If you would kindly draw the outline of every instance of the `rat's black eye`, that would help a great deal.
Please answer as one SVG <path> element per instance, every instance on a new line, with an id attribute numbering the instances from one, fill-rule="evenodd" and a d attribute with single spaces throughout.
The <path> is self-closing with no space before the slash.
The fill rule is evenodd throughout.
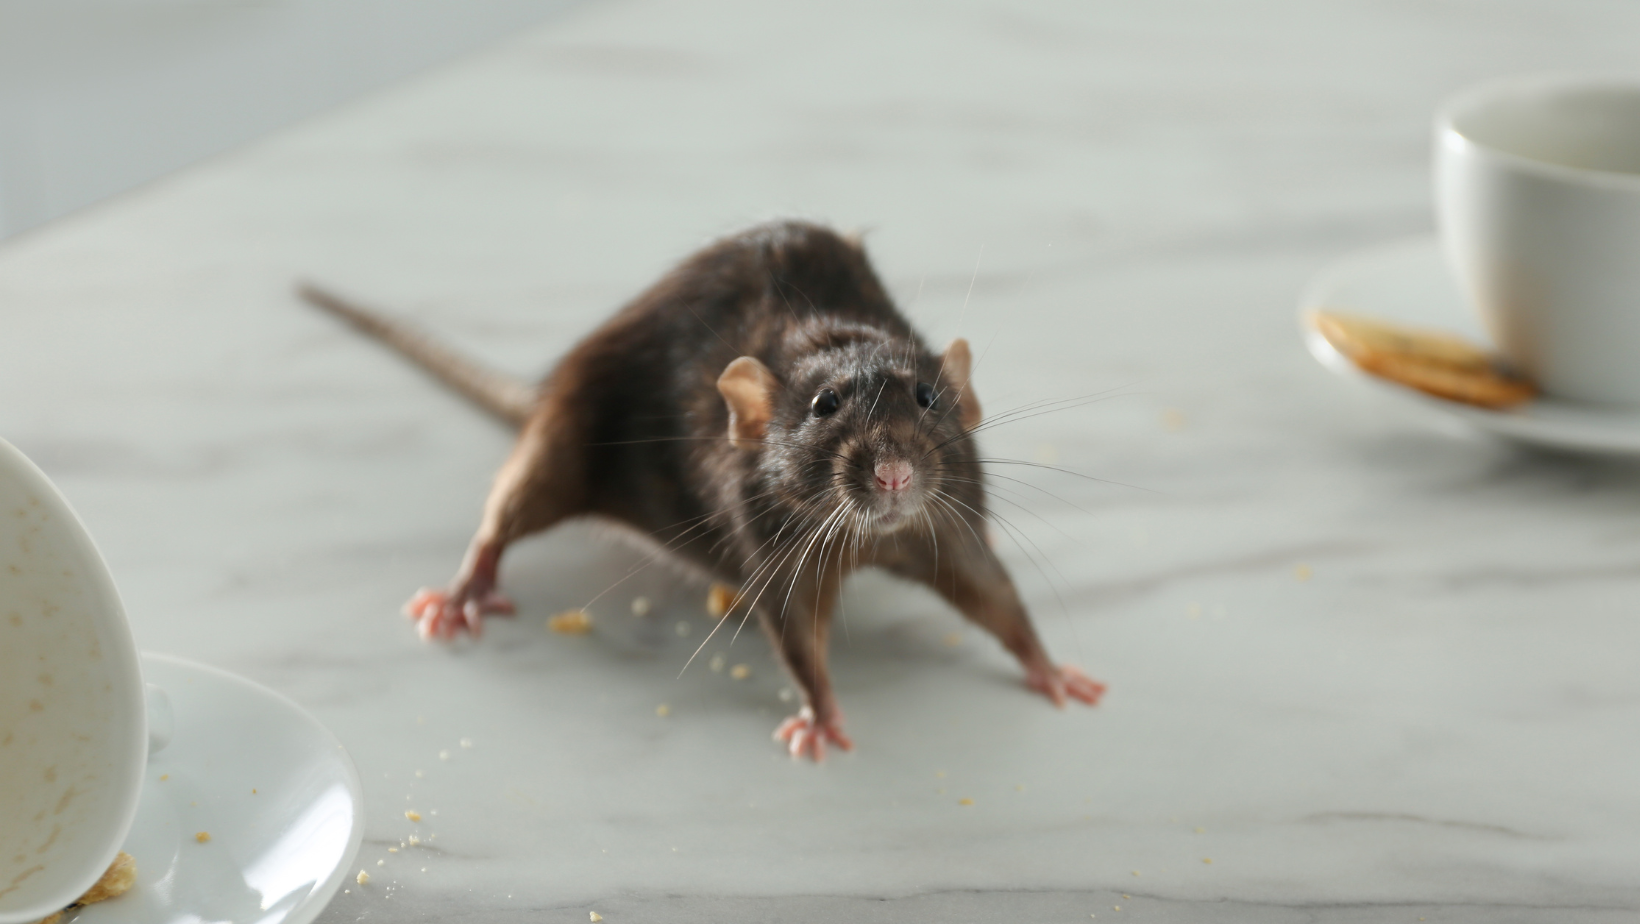
<path id="1" fill-rule="evenodd" d="M 840 405 L 840 398 L 834 390 L 827 388 L 821 390 L 812 401 L 811 408 L 813 414 L 818 417 L 828 416 L 836 411 Z"/>
<path id="2" fill-rule="evenodd" d="M 926 409 L 932 408 L 937 400 L 932 386 L 926 383 L 919 383 L 916 387 L 915 393 L 918 404 L 922 407 Z"/>

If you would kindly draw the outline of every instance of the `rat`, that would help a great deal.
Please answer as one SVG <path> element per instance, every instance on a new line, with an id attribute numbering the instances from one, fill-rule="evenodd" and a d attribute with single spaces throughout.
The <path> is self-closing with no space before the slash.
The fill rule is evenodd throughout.
<path id="1" fill-rule="evenodd" d="M 450 586 L 420 589 L 404 607 L 424 638 L 448 639 L 464 631 L 479 635 L 485 615 L 515 613 L 514 604 L 498 589 L 498 565 L 509 544 L 570 518 L 594 516 L 637 530 L 676 558 L 740 590 L 725 619 L 756 617 L 803 697 L 802 708 L 774 732 L 794 756 L 823 760 L 828 745 L 852 750 L 826 667 L 831 612 L 847 576 L 871 565 L 931 588 L 1010 651 L 1024 668 L 1026 685 L 1062 708 L 1069 699 L 1096 705 L 1106 688 L 1073 666 L 1051 662 L 1005 567 L 986 538 L 984 477 L 972 432 L 984 418 L 970 382 L 972 351 L 962 338 L 935 354 L 892 303 L 858 240 L 812 223 L 767 223 L 722 239 L 693 254 L 581 341 L 534 387 L 487 369 L 407 325 L 306 284 L 302 296 L 393 347 L 520 433 L 494 480 L 476 533 Z"/>

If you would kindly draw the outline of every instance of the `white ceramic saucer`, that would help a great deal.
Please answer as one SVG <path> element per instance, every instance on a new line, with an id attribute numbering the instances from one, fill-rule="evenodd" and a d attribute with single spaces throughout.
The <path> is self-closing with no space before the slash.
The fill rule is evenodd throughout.
<path id="1" fill-rule="evenodd" d="M 1361 371 L 1304 322 L 1304 314 L 1312 308 L 1335 309 L 1419 326 L 1453 331 L 1484 345 L 1492 341 L 1471 313 L 1448 270 L 1437 239 L 1432 234 L 1363 250 L 1327 267 L 1313 278 L 1301 298 L 1299 322 L 1309 351 L 1325 368 L 1341 376 L 1357 379 L 1386 394 L 1455 416 L 1478 428 L 1522 442 L 1573 451 L 1640 456 L 1640 409 L 1629 410 L 1542 397 L 1513 409 L 1497 411 L 1440 399 Z"/>
<path id="2" fill-rule="evenodd" d="M 332 734 L 292 701 L 235 675 L 177 658 L 144 653 L 141 660 L 144 679 L 165 688 L 174 711 L 174 733 L 169 745 L 147 762 L 137 816 L 122 849 L 134 857 L 138 870 L 137 886 L 120 898 L 85 907 L 72 921 L 83 924 L 308 924 L 321 912 L 350 869 L 362 838 L 362 790 L 352 762 Z"/>

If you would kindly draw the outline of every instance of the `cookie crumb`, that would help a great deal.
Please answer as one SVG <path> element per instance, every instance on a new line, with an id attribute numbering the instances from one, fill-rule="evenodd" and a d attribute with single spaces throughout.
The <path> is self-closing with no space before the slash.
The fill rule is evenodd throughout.
<path id="1" fill-rule="evenodd" d="M 648 615 L 651 610 L 651 602 L 647 597 L 639 596 L 633 599 L 631 603 L 631 611 L 635 616 L 642 617 Z"/>
<path id="2" fill-rule="evenodd" d="M 1212 858 L 1208 857 L 1204 857 L 1202 860 L 1202 864 L 1211 865 L 1213 862 Z"/>
<path id="3" fill-rule="evenodd" d="M 468 738 L 461 738 L 459 741 L 459 747 L 466 749 L 474 748 L 474 743 L 472 739 Z"/>
<path id="4" fill-rule="evenodd" d="M 399 852 L 399 847 L 389 847 L 388 850 L 389 853 L 395 853 Z"/>
<path id="5" fill-rule="evenodd" d="M 749 678 L 751 674 L 751 668 L 746 664 L 742 663 L 734 666 L 730 669 L 729 674 L 733 680 L 744 680 Z"/>
<path id="6" fill-rule="evenodd" d="M 975 804 L 973 798 L 964 798 L 959 800 L 958 804 L 962 806 L 971 806 Z"/>
<path id="7" fill-rule="evenodd" d="M 451 751 L 447 749 L 441 749 L 438 754 L 439 760 L 449 760 L 451 757 Z"/>
<path id="8" fill-rule="evenodd" d="M 1302 563 L 1295 566 L 1294 571 L 1294 576 L 1297 581 L 1302 582 L 1308 581 L 1312 576 L 1312 569 L 1307 565 Z"/>
<path id="9" fill-rule="evenodd" d="M 128 853 L 120 851 L 108 868 L 93 886 L 76 901 L 77 905 L 91 904 L 118 897 L 128 891 L 135 884 L 137 872 L 133 857 Z"/>
<path id="10" fill-rule="evenodd" d="M 961 632 L 952 632 L 945 635 L 943 639 L 944 644 L 950 647 L 955 647 L 960 646 L 963 642 L 963 636 Z"/>
<path id="11" fill-rule="evenodd" d="M 561 612 L 548 618 L 546 625 L 549 630 L 562 634 L 586 634 L 590 632 L 592 627 L 590 615 L 583 609 L 575 609 Z"/>
<path id="12" fill-rule="evenodd" d="M 669 716 L 671 709 L 670 704 L 662 703 L 657 706 L 655 710 L 656 716 L 663 718 Z"/>
<path id="13" fill-rule="evenodd" d="M 200 831 L 196 833 L 195 838 L 196 842 L 203 844 L 209 842 L 211 839 L 211 835 L 206 831 Z"/>
<path id="14" fill-rule="evenodd" d="M 598 913 L 592 910 L 589 914 L 589 921 L 595 923 L 603 921 L 603 917 Z"/>
<path id="15" fill-rule="evenodd" d="M 370 880 L 369 874 L 365 871 L 361 869 L 356 877 L 356 882 L 361 885 L 367 884 Z"/>
<path id="16" fill-rule="evenodd" d="M 159 778 L 160 781 L 166 781 L 169 779 L 169 775 L 167 772 L 166 774 L 162 774 Z"/>
<path id="17" fill-rule="evenodd" d="M 410 821 L 414 823 L 419 823 L 422 819 L 421 815 L 417 812 L 413 810 L 408 810 L 404 812 L 404 816 Z"/>
<path id="18" fill-rule="evenodd" d="M 421 842 L 418 836 L 412 835 L 407 838 L 407 844 L 412 847 L 420 845 Z"/>

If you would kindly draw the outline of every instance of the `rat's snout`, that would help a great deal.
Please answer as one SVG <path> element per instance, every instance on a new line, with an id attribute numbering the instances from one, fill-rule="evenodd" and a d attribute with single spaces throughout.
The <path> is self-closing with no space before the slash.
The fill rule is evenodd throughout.
<path id="1" fill-rule="evenodd" d="M 904 491 L 911 486 L 913 479 L 913 468 L 909 462 L 902 460 L 878 461 L 875 466 L 875 483 L 879 490 L 894 492 Z"/>

